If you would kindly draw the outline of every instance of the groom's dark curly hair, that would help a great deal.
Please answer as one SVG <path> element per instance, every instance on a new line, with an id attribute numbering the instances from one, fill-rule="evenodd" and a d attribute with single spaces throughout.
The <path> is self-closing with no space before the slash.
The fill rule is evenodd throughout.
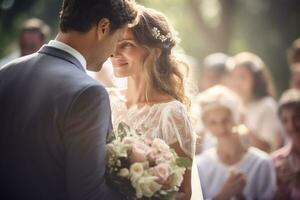
<path id="1" fill-rule="evenodd" d="M 126 24 L 133 23 L 137 16 L 137 12 L 134 0 L 64 0 L 62 5 L 62 9 L 60 13 L 60 28 L 62 32 L 75 31 L 83 32 L 87 32 L 94 25 L 98 22 L 103 18 L 109 19 L 111 23 L 111 32 L 121 27 Z"/>

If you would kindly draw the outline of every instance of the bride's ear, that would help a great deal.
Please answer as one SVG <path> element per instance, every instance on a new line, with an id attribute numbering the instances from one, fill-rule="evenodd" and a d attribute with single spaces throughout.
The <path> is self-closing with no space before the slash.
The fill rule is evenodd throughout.
<path id="1" fill-rule="evenodd" d="M 105 18 L 102 18 L 97 24 L 97 36 L 100 41 L 103 37 L 104 37 L 108 35 L 110 32 L 110 23 L 109 19 Z"/>

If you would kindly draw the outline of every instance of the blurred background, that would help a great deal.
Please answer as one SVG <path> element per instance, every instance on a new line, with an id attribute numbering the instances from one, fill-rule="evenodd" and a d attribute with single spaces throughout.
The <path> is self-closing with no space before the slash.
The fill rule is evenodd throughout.
<path id="1" fill-rule="evenodd" d="M 191 98 L 191 123 L 196 134 L 196 152 L 199 156 L 198 169 L 201 179 L 202 190 L 205 198 L 216 197 L 218 191 L 225 192 L 230 197 L 257 199 L 254 195 L 271 194 L 261 199 L 270 199 L 274 192 L 277 199 L 300 199 L 300 22 L 300 0 L 135 0 L 146 6 L 163 12 L 177 31 L 181 41 L 177 51 L 184 61 L 179 65 L 183 70 L 187 92 L 187 96 Z M 45 43 L 56 35 L 58 31 L 59 11 L 63 0 L 0 0 L 0 66 L 17 57 L 35 52 Z M 94 73 L 87 73 L 107 87 L 127 88 L 127 79 L 119 79 L 114 77 L 111 64 L 108 59 L 101 71 Z M 237 116 L 242 116 L 233 123 L 230 119 Z M 212 173 L 207 173 L 207 165 L 216 167 L 210 167 Z M 255 150 L 248 150 L 249 146 L 258 148 Z M 43 21 L 37 20 L 27 21 L 32 18 L 38 18 Z M 218 86 L 220 83 L 232 90 Z M 275 178 L 278 189 L 275 193 Z M 222 193 L 218 195 L 222 197 L 228 197 Z M 207 151 L 213 147 L 216 151 Z M 225 182 L 225 175 L 230 174 Z M 238 185 L 239 189 L 231 185 Z M 209 152 L 218 152 L 213 155 Z M 217 154 L 220 159 L 215 159 Z M 274 167 L 276 175 L 272 171 Z"/>
<path id="2" fill-rule="evenodd" d="M 204 57 L 211 53 L 218 52 L 222 52 L 229 55 L 233 55 L 241 51 L 249 51 L 254 53 L 261 57 L 270 69 L 279 95 L 288 87 L 289 75 L 289 70 L 286 57 L 287 49 L 296 38 L 300 36 L 300 0 L 138 0 L 138 2 L 145 5 L 159 10 L 165 13 L 178 32 L 181 42 L 180 44 L 185 53 L 195 58 L 199 69 Z M 53 0 L 49 1 L 39 0 L 0 0 L 0 58 L 7 56 L 18 47 L 18 37 L 21 25 L 25 20 L 32 17 L 36 17 L 41 19 L 50 26 L 51 30 L 50 38 L 55 36 L 58 30 L 59 12 L 62 0 Z"/>

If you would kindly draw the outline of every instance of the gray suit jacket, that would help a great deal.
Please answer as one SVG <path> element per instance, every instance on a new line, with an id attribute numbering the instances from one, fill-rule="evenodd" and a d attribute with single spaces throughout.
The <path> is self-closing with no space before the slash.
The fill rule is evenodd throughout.
<path id="1" fill-rule="evenodd" d="M 107 134 L 111 129 L 111 113 L 108 95 L 104 88 L 91 78 L 85 74 L 84 70 L 79 61 L 69 54 L 61 50 L 45 45 L 38 53 L 17 59 L 0 70 L 0 167 L 1 199 L 29 199 L 33 200 L 74 199 L 82 200 L 89 199 L 110 199 L 121 199 L 118 193 L 107 186 L 104 176 L 105 172 L 105 159 L 104 150 Z"/>

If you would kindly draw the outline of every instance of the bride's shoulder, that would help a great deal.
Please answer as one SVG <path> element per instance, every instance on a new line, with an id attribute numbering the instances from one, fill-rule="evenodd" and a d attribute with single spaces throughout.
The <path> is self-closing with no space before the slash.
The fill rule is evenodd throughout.
<path id="1" fill-rule="evenodd" d="M 187 110 L 187 109 L 186 105 L 181 102 L 177 100 L 174 100 L 170 101 L 166 103 L 165 102 L 165 107 L 169 109 L 176 110 Z"/>
<path id="2" fill-rule="evenodd" d="M 113 87 L 106 87 L 106 89 L 109 95 L 110 93 L 110 95 L 113 94 L 121 93 L 125 90 L 124 89 Z"/>
<path id="3" fill-rule="evenodd" d="M 173 100 L 164 104 L 163 113 L 179 118 L 185 117 L 189 115 L 188 114 L 186 105 L 177 100 Z"/>

